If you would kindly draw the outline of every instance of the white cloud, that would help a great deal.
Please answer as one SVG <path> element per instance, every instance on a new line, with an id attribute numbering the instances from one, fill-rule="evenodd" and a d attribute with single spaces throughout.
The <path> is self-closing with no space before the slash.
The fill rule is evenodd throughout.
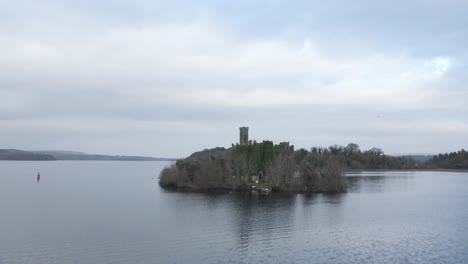
<path id="1" fill-rule="evenodd" d="M 245 41 L 204 25 L 196 24 L 187 26 L 175 25 L 166 25 L 142 28 L 117 28 L 99 35 L 82 35 L 52 43 L 46 39 L 10 38 L 3 36 L 1 40 L 0 66 L 5 75 L 6 88 L 20 92 L 38 89 L 51 93 L 83 93 L 87 91 L 107 94 L 123 99 L 133 96 L 140 103 L 149 104 L 180 101 L 185 104 L 209 103 L 239 105 L 248 104 L 254 107 L 265 105 L 284 105 L 302 103 L 323 103 L 324 97 L 329 104 L 363 103 L 380 99 L 385 104 L 387 97 L 392 97 L 392 104 L 406 104 L 409 98 L 419 98 L 427 92 L 427 82 L 443 77 L 450 65 L 450 59 L 441 57 L 423 59 L 404 56 L 397 57 L 370 53 L 361 58 L 351 60 L 332 58 L 324 55 L 311 39 L 298 43 L 266 39 Z"/>
<path id="2" fill-rule="evenodd" d="M 175 149 L 171 156 L 185 155 L 199 147 L 195 142 L 205 142 L 200 138 L 208 134 L 213 143 L 227 142 L 222 135 L 211 131 L 222 124 L 225 132 L 245 123 L 258 128 L 263 137 L 282 138 L 279 134 L 291 133 L 304 144 L 327 144 L 332 140 L 374 141 L 389 134 L 382 131 L 394 131 L 402 137 L 402 143 L 425 129 L 413 130 L 409 124 L 416 124 L 442 134 L 451 135 L 458 131 L 466 131 L 467 118 L 462 115 L 468 110 L 459 94 L 446 92 L 451 70 L 457 67 L 453 62 L 454 58 L 440 54 L 424 57 L 390 53 L 372 49 L 355 56 L 332 56 L 321 40 L 308 37 L 299 40 L 271 37 L 244 38 L 232 32 L 200 22 L 186 24 L 157 24 L 109 27 L 99 32 L 79 32 L 61 37 L 47 35 L 13 34 L 0 34 L 0 95 L 4 101 L 0 106 L 2 134 L 12 138 L 18 130 L 22 136 L 34 136 L 34 131 L 62 135 L 63 148 L 77 148 L 74 144 L 67 145 L 65 136 L 71 131 L 83 134 L 83 142 L 94 137 L 105 137 L 105 131 L 121 136 L 122 148 L 127 149 L 133 133 L 141 134 L 146 142 L 152 138 L 166 150 L 170 150 L 163 137 L 171 137 L 159 129 L 162 125 L 168 130 L 178 130 L 180 137 L 193 139 L 180 153 Z M 386 115 L 386 122 L 375 122 L 376 116 Z M 401 149 L 393 152 L 416 151 L 400 144 Z M 194 135 L 192 131 L 200 131 L 201 127 L 210 127 L 203 133 Z M 116 150 L 110 142 L 101 148 Z M 144 149 L 144 153 L 165 154 Z M 394 142 L 382 147 L 396 147 Z M 347 44 L 343 43 L 340 47 L 346 50 Z M 428 123 L 432 115 L 438 116 Z M 461 140 L 460 135 L 452 140 Z M 451 117 L 450 122 L 442 120 Z"/>

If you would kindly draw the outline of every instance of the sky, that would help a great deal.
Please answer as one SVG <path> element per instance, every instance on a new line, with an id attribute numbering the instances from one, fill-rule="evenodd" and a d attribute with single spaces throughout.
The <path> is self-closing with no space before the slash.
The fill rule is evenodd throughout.
<path id="1" fill-rule="evenodd" d="M 258 140 L 288 141 L 297 148 L 356 143 L 364 150 L 374 147 L 382 148 L 387 154 L 448 152 L 468 148 L 468 1 L 446 0 L 379 1 L 369 0 L 343 1 L 239 0 L 235 1 L 147 0 L 61 0 L 0 0 L 0 147 L 33 150 L 68 150 L 117 155 L 143 155 L 159 157 L 185 157 L 198 150 L 219 146 L 228 147 L 239 140 L 239 126 L 249 126 L 250 139 Z"/>

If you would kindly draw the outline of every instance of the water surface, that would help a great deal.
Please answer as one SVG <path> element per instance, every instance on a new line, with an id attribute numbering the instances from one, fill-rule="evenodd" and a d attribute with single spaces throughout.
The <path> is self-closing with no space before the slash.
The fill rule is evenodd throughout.
<path id="1" fill-rule="evenodd" d="M 468 174 L 443 172 L 367 172 L 348 174 L 349 193 L 333 195 L 275 194 L 265 196 L 235 193 L 182 193 L 163 191 L 157 184 L 157 175 L 168 162 L 72 161 L 30 162 L 12 162 L 0 161 L 0 263 L 217 263 L 459 263 L 468 262 Z M 38 184 L 35 177 L 41 172 L 41 179 Z"/>

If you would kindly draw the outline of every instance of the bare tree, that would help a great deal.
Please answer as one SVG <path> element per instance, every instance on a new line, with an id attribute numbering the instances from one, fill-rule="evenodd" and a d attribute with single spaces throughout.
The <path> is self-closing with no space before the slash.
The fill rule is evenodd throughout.
<path id="1" fill-rule="evenodd" d="M 238 158 L 233 160 L 232 163 L 232 174 L 234 178 L 233 186 L 234 185 L 238 186 L 240 185 L 251 181 L 251 177 L 256 171 L 256 164 L 254 160 L 250 157 L 241 157 L 243 158 Z"/>
<path id="2" fill-rule="evenodd" d="M 160 174 L 159 178 L 159 182 L 161 186 L 168 187 L 177 187 L 177 174 L 178 172 L 176 167 L 175 164 L 172 165 L 163 169 Z"/>
<path id="3" fill-rule="evenodd" d="M 325 165 L 321 171 L 321 176 L 322 182 L 321 191 L 326 192 L 335 192 L 344 191 L 346 187 L 345 181 L 342 175 L 342 164 L 338 160 L 334 159 L 329 159 L 325 161 Z"/>
<path id="4" fill-rule="evenodd" d="M 276 155 L 273 158 L 265 167 L 265 172 L 267 179 L 271 182 L 272 188 L 277 189 L 286 189 L 289 182 L 292 178 L 294 174 L 294 158 L 292 153 L 286 152 L 281 152 Z"/>
<path id="5" fill-rule="evenodd" d="M 212 159 L 210 160 L 204 161 L 200 167 L 200 169 L 196 171 L 194 179 L 195 179 L 195 184 L 200 188 L 222 188 L 224 184 L 223 179 L 224 179 L 223 175 L 224 173 L 221 160 Z"/>
<path id="6" fill-rule="evenodd" d="M 304 186 L 305 187 L 307 191 L 311 191 L 314 192 L 320 190 L 322 185 L 322 181 L 320 173 L 317 169 L 309 160 L 306 159 L 305 158 L 301 164 L 301 172 L 303 180 Z"/>

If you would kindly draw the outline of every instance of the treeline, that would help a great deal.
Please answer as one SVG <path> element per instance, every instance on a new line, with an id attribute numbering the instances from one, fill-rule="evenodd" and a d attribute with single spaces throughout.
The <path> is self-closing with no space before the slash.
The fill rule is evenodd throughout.
<path id="1" fill-rule="evenodd" d="M 436 155 L 431 158 L 426 164 L 427 168 L 436 169 L 436 168 L 447 169 L 468 169 L 468 153 L 466 150 L 462 149 L 461 151 L 442 154 Z"/>
<path id="2" fill-rule="evenodd" d="M 297 150 L 295 153 L 296 162 L 300 162 L 302 158 L 308 155 L 311 155 L 318 158 L 322 156 L 331 156 L 338 160 L 345 169 L 358 170 L 386 169 L 399 170 L 414 169 L 420 166 L 414 159 L 407 157 L 396 157 L 385 155 L 384 151 L 379 148 L 372 148 L 368 150 L 362 151 L 358 145 L 354 143 L 350 143 L 346 146 L 334 145 L 327 148 L 319 147 L 313 147 L 310 151 L 303 149 Z"/>
<path id="3" fill-rule="evenodd" d="M 464 150 L 435 156 L 426 162 L 422 160 L 418 161 L 410 157 L 397 157 L 385 155 L 384 151 L 378 148 L 373 148 L 362 151 L 357 144 L 351 143 L 346 146 L 334 145 L 327 148 L 321 147 L 313 147 L 309 150 L 303 149 L 296 150 L 286 142 L 275 145 L 270 141 L 245 145 L 234 145 L 228 149 L 220 148 L 210 149 L 195 153 L 186 159 L 180 160 L 163 170 L 160 175 L 160 185 L 166 187 L 196 189 L 225 189 L 244 190 L 249 189 L 254 185 L 275 191 L 318 192 L 340 192 L 346 190 L 346 182 L 341 173 L 345 170 L 372 170 L 376 169 L 397 170 L 424 169 L 468 169 L 468 152 Z"/>
<path id="4" fill-rule="evenodd" d="M 199 189 L 221 189 L 248 190 L 254 185 L 260 188 L 266 188 L 275 191 L 318 192 L 341 192 L 346 190 L 346 185 L 342 173 L 343 166 L 338 159 L 331 155 L 324 155 L 318 156 L 311 152 L 305 153 L 301 160 L 297 160 L 293 147 L 286 143 L 275 145 L 270 141 L 245 145 L 235 145 L 231 149 L 223 151 L 221 156 L 211 156 L 207 159 L 191 159 L 180 160 L 171 166 L 164 169 L 160 175 L 160 185 L 164 187 Z M 226 154 L 231 154 L 227 159 Z"/>

